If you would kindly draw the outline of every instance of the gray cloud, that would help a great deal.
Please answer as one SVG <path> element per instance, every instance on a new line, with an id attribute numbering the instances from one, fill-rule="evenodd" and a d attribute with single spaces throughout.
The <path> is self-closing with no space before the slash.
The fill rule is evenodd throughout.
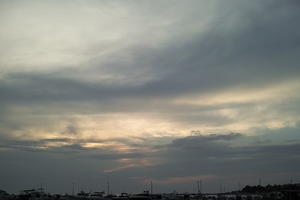
<path id="1" fill-rule="evenodd" d="M 253 143 L 260 136 L 246 136 L 235 133 L 230 134 L 214 135 L 198 135 L 175 139 L 171 140 L 168 144 L 161 145 L 148 142 L 156 138 L 146 138 L 143 145 L 136 145 L 132 141 L 132 146 L 137 150 L 130 153 L 119 153 L 103 148 L 84 148 L 81 144 L 85 141 L 75 141 L 70 145 L 64 145 L 60 147 L 51 147 L 47 150 L 39 149 L 32 151 L 21 147 L 38 147 L 41 143 L 51 141 L 53 142 L 70 141 L 64 138 L 55 140 L 42 140 L 38 142 L 24 141 L 26 142 L 15 141 L 12 146 L 15 150 L 0 155 L 5 160 L 15 160 L 18 156 L 27 155 L 19 161 L 20 165 L 26 157 L 33 159 L 38 159 L 38 162 L 47 158 L 51 160 L 43 162 L 49 163 L 57 159 L 58 165 L 65 163 L 69 166 L 71 158 L 83 162 L 100 164 L 98 171 L 100 177 L 112 178 L 115 182 L 118 178 L 130 179 L 131 187 L 132 187 L 144 180 L 166 180 L 176 177 L 199 177 L 211 174 L 212 178 L 204 179 L 207 191 L 215 191 L 214 187 L 220 183 L 225 183 L 231 187 L 236 187 L 236 182 L 241 182 L 241 184 L 255 184 L 259 177 L 263 179 L 265 184 L 275 182 L 283 182 L 288 181 L 290 176 L 297 177 L 299 173 L 298 169 L 300 165 L 298 153 L 300 146 L 298 142 L 290 143 L 287 141 L 282 141 L 280 145 L 269 135 L 263 136 L 275 143 Z M 115 171 L 107 174 L 99 171 L 123 165 L 115 161 L 126 158 L 127 159 L 154 159 L 160 162 L 150 166 L 134 166 Z M 158 181 L 158 187 L 162 190 L 167 190 L 171 187 L 178 187 L 184 190 L 191 186 L 180 186 L 180 182 L 161 184 Z M 148 146 L 157 151 L 149 152 L 143 152 L 138 150 L 144 146 Z M 82 175 L 82 171 L 87 170 L 75 167 Z M 135 180 L 131 177 L 140 177 Z M 288 167 L 286 163 L 292 163 Z M 95 170 L 91 165 L 89 168 Z M 54 170 L 49 169 L 49 173 Z M 192 181 L 187 181 L 192 185 Z M 47 156 L 43 159 L 41 156 Z M 66 161 L 60 160 L 66 158 Z M 284 132 L 280 134 L 288 134 Z M 59 174 L 63 172 L 55 172 Z M 89 175 L 88 176 L 92 175 L 92 171 Z"/>
<path id="2" fill-rule="evenodd" d="M 290 176 L 299 177 L 299 120 L 299 72 L 300 30 L 298 23 L 300 16 L 299 0 L 280 1 L 243 1 L 231 0 L 226 2 L 214 1 L 176 1 L 171 3 L 139 1 L 89 2 L 36 2 L 21 3 L 14 1 L 4 1 L 0 3 L 0 26 L 5 28 L 0 34 L 0 98 L 0 132 L 1 186 L 13 191 L 40 184 L 42 178 L 52 185 L 52 191 L 67 191 L 72 181 L 80 182 L 87 189 L 90 182 L 96 190 L 96 184 L 111 180 L 119 192 L 125 187 L 121 182 L 129 183 L 126 190 L 133 191 L 145 189 L 139 181 L 148 180 L 166 180 L 173 177 L 188 177 L 204 175 L 214 175 L 207 181 L 207 190 L 212 191 L 221 182 L 233 185 L 242 179 L 244 184 L 255 184 L 259 176 L 269 183 L 284 183 Z M 245 97 L 250 93 L 251 99 L 246 101 L 227 101 L 216 103 L 206 96 L 228 92 L 237 98 Z M 189 190 L 189 184 L 174 183 L 171 187 L 161 184 L 161 190 L 171 191 L 176 187 L 180 190 Z M 197 99 L 192 95 L 199 95 L 199 104 L 185 103 L 174 103 L 178 98 Z M 235 131 L 235 127 L 245 130 L 253 136 L 238 133 L 224 134 L 214 134 L 215 130 L 221 133 Z M 142 125 L 124 121 L 133 116 L 135 120 L 144 119 Z M 273 94 L 262 100 L 258 98 L 265 91 Z M 202 129 L 212 130 L 212 134 L 201 135 Z M 130 136 L 135 129 L 139 131 L 138 136 Z M 184 133 L 197 129 L 189 137 Z M 111 169 L 117 169 L 109 174 L 103 171 Z M 123 135 L 114 135 L 117 130 Z M 88 147 L 89 142 L 96 145 Z"/>
<path id="3" fill-rule="evenodd" d="M 159 146 L 153 146 L 153 148 L 159 148 L 158 152 L 152 154 L 151 156 L 158 158 L 163 162 L 153 166 L 137 167 L 125 169 L 120 171 L 114 172 L 116 176 L 135 174 L 134 177 L 140 177 L 136 180 L 167 180 L 171 178 L 182 177 L 199 177 L 207 175 L 213 175 L 212 178 L 204 179 L 206 186 L 206 191 L 215 191 L 217 186 L 221 183 L 226 184 L 227 187 L 232 187 L 236 189 L 238 181 L 243 185 L 250 184 L 257 184 L 258 179 L 262 178 L 265 184 L 276 182 L 287 182 L 291 176 L 295 177 L 299 177 L 299 157 L 297 153 L 300 147 L 298 143 L 283 143 L 279 144 L 261 143 L 251 143 L 258 138 L 251 136 L 245 136 L 238 134 L 226 134 L 222 135 L 206 135 L 194 136 L 176 139 L 170 144 Z M 160 184 L 156 187 L 163 189 L 178 188 L 190 190 L 190 187 L 193 186 L 193 181 L 189 181 L 188 185 L 184 186 L 180 183 L 176 183 Z M 271 135 L 266 137 L 272 141 Z M 247 140 L 247 144 L 242 144 Z M 287 167 L 286 163 L 291 163 Z"/>
<path id="4" fill-rule="evenodd" d="M 192 91 L 205 91 L 230 87 L 237 84 L 250 85 L 254 86 L 271 83 L 293 77 L 298 79 L 299 71 L 297 66 L 298 58 L 296 53 L 300 48 L 296 41 L 300 40 L 297 27 L 298 6 L 294 6 L 297 2 L 290 1 L 285 4 L 268 1 L 258 5 L 256 1 L 237 3 L 238 9 L 226 3 L 222 10 L 222 17 L 215 17 L 210 27 L 203 33 L 196 33 L 193 38 L 177 42 L 172 41 L 167 45 L 157 49 L 145 48 L 141 46 L 130 47 L 117 53 L 123 55 L 129 55 L 133 58 L 131 62 L 116 59 L 107 61 L 107 64 L 95 64 L 84 71 L 81 70 L 77 72 L 84 76 L 89 76 L 93 73 L 102 73 L 108 70 L 111 75 L 120 73 L 129 79 L 138 78 L 146 79 L 149 75 L 156 78 L 135 86 L 125 84 L 113 78 L 98 84 L 85 83 L 56 76 L 61 76 L 61 72 L 34 75 L 26 74 L 20 74 L 8 76 L 9 82 L 2 82 L 1 86 L 2 100 L 36 101 L 43 100 L 76 100 L 85 99 L 90 100 L 95 99 L 99 100 L 109 98 L 155 96 L 175 95 Z M 153 71 L 148 73 L 138 73 L 132 77 L 132 73 L 126 71 L 145 71 Z M 63 71 L 67 75 L 73 72 Z M 234 22 L 227 19 L 234 18 Z M 233 28 L 228 30 L 228 26 Z"/>

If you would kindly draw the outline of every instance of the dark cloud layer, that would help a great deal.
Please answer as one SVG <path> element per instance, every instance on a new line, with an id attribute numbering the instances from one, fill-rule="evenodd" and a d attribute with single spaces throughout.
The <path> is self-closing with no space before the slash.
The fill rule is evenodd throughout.
<path id="1" fill-rule="evenodd" d="M 34 162 L 39 166 L 49 165 L 52 166 L 55 161 L 55 166 L 71 165 L 78 162 L 82 162 L 88 168 L 81 168 L 82 164 L 73 166 L 72 174 L 68 174 L 72 180 L 81 181 L 81 184 L 88 184 L 81 178 L 83 173 L 90 177 L 94 177 L 99 183 L 104 182 L 109 178 L 114 183 L 117 191 L 119 184 L 115 183 L 121 176 L 124 180 L 129 179 L 132 184 L 131 189 L 142 183 L 146 185 L 148 180 L 155 180 L 158 187 L 161 187 L 160 191 L 167 190 L 171 187 L 179 188 L 180 183 L 165 182 L 163 181 L 176 177 L 200 177 L 210 175 L 209 179 L 204 179 L 207 191 L 214 191 L 216 186 L 220 183 L 225 183 L 232 187 L 236 187 L 236 183 L 247 184 L 255 184 L 259 178 L 263 179 L 265 184 L 274 182 L 281 182 L 288 181 L 290 176 L 296 177 L 300 175 L 298 170 L 300 166 L 299 157 L 297 153 L 300 149 L 299 143 L 284 143 L 280 144 L 260 143 L 256 144 L 251 142 L 258 138 L 251 136 L 244 136 L 240 134 L 230 133 L 232 134 L 213 135 L 201 135 L 175 139 L 168 144 L 164 145 L 147 145 L 149 139 L 145 140 L 142 146 L 148 146 L 154 150 L 152 153 L 139 151 L 139 148 L 133 143 L 134 150 L 130 153 L 113 152 L 108 148 L 90 148 L 81 146 L 88 141 L 72 141 L 74 143 L 56 147 L 48 147 L 45 149 L 38 148 L 46 142 L 62 142 L 71 141 L 67 139 L 51 140 L 29 141 L 12 141 L 3 143 L 0 148 L 9 148 L 9 152 L 1 152 L 1 158 L 4 162 L 2 173 L 7 173 L 9 169 L 18 175 L 18 166 L 26 164 L 28 162 Z M 159 160 L 153 165 L 147 166 L 139 165 L 122 169 L 109 173 L 104 173 L 105 167 L 122 166 L 122 163 L 115 162 L 121 159 L 135 159 L 139 160 L 146 159 Z M 42 171 L 49 173 L 63 174 L 65 170 L 59 171 L 46 166 Z M 23 179 L 27 175 L 23 175 L 19 177 L 12 177 L 15 182 L 25 183 Z M 60 187 L 65 188 L 68 182 L 63 176 L 58 180 L 61 181 Z M 193 181 L 188 181 L 187 186 L 181 188 L 187 191 L 193 185 Z M 49 181 L 48 189 L 57 187 L 51 184 L 53 180 L 45 179 Z M 135 177 L 142 177 L 136 182 L 130 179 Z M 88 164 L 98 163 L 97 167 Z M 247 144 L 240 145 L 246 140 Z M 11 164 L 13 168 L 6 168 Z M 93 174 L 97 168 L 97 174 Z M 265 136 L 272 140 L 270 136 Z M 36 176 L 34 181 L 38 181 Z M 98 141 L 102 143 L 106 141 Z M 288 167 L 285 163 L 289 163 Z M 76 176 L 75 172 L 79 172 Z"/>

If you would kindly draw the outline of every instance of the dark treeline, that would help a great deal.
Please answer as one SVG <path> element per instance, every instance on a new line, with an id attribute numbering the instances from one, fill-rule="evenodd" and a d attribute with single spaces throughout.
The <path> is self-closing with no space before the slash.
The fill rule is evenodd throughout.
<path id="1" fill-rule="evenodd" d="M 243 193 L 265 193 L 270 192 L 283 191 L 296 190 L 300 190 L 300 184 L 287 184 L 283 185 L 273 185 L 259 186 L 261 185 L 253 186 L 248 186 L 250 185 L 245 186 L 242 190 Z"/>

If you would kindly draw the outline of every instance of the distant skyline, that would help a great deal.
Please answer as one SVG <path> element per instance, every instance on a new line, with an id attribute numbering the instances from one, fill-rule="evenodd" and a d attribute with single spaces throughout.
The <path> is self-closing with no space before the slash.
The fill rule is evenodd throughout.
<path id="1" fill-rule="evenodd" d="M 260 178 L 263 185 L 289 183 L 292 176 L 294 182 L 300 182 L 300 95 L 300 4 L 298 0 L 250 0 L 207 1 L 203 0 L 172 1 L 120 0 L 61 0 L 29 1 L 1 0 L 0 6 L 0 189 L 12 192 L 39 187 L 42 183 L 52 193 L 72 193 L 72 182 L 76 189 L 105 191 L 108 180 L 114 193 L 148 191 L 152 180 L 154 192 L 170 192 L 174 190 L 184 192 L 197 192 L 197 181 L 201 179 L 204 192 L 218 192 L 221 184 L 226 186 L 227 190 L 236 190 L 241 186 L 258 184 Z"/>

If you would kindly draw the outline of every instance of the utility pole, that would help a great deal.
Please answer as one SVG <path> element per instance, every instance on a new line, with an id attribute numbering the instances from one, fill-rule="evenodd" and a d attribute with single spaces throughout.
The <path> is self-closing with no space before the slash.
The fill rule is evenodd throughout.
<path id="1" fill-rule="evenodd" d="M 107 180 L 107 195 L 109 195 L 109 182 Z"/>
<path id="2" fill-rule="evenodd" d="M 75 192 L 74 189 L 75 191 L 74 187 L 75 183 L 73 181 L 72 184 L 72 195 L 73 197 Z"/>
<path id="3" fill-rule="evenodd" d="M 197 184 L 197 191 L 199 195 L 200 192 L 200 184 L 198 179 Z"/>
<path id="4" fill-rule="evenodd" d="M 203 193 L 202 186 L 202 180 L 200 180 L 200 193 Z"/>
<path id="5" fill-rule="evenodd" d="M 153 193 L 153 189 L 152 180 L 150 183 L 150 191 L 152 195 Z"/>

